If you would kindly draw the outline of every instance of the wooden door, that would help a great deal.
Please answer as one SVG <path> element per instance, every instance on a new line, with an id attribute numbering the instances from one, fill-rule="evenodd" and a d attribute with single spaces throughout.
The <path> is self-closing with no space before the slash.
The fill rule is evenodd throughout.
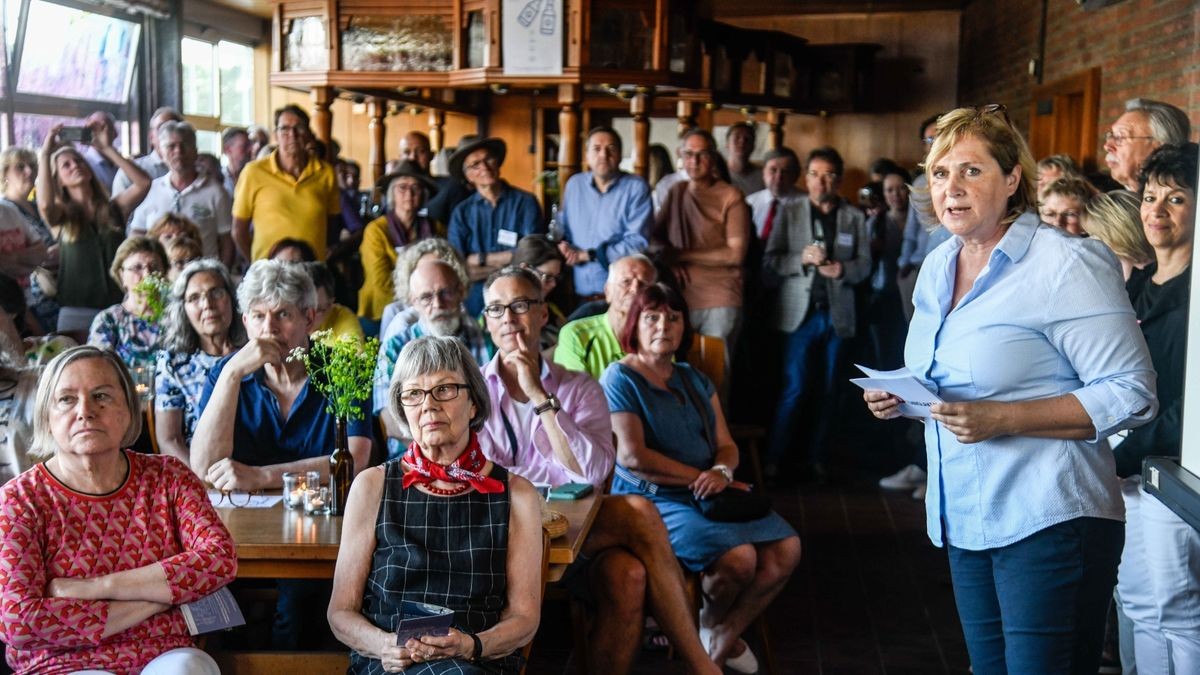
<path id="1" fill-rule="evenodd" d="M 1076 75 L 1036 87 L 1033 92 L 1030 108 L 1029 144 L 1035 160 L 1054 154 L 1070 154 L 1086 173 L 1097 169 L 1097 157 L 1099 149 L 1098 127 L 1100 83 L 1100 68 L 1093 68 Z"/>

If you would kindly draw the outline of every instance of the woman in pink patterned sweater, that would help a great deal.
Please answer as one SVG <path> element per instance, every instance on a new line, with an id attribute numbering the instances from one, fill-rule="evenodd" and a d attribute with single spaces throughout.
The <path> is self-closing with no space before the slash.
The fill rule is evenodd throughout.
<path id="1" fill-rule="evenodd" d="M 53 455 L 0 488 L 0 638 L 8 645 L 7 662 L 16 672 L 45 674 L 94 669 L 114 673 L 216 674 L 216 663 L 195 647 L 178 606 L 204 597 L 229 583 L 237 574 L 234 542 L 210 503 L 203 485 L 185 465 L 173 457 L 140 455 L 124 449 L 139 435 L 141 424 L 137 394 L 127 370 L 115 354 L 85 345 L 63 352 L 49 364 L 39 383 L 34 424 L 34 450 Z"/>

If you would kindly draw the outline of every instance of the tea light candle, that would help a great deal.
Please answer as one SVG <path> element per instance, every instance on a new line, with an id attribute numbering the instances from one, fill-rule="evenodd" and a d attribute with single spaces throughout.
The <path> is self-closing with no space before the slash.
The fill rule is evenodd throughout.
<path id="1" fill-rule="evenodd" d="M 309 514 L 322 514 L 326 512 L 328 497 L 328 488 L 320 488 L 318 489 L 308 489 L 305 493 L 305 511 Z"/>
<path id="2" fill-rule="evenodd" d="M 296 472 L 287 472 L 282 476 L 283 491 L 286 507 L 294 509 L 300 508 L 304 502 L 305 492 L 308 487 L 305 474 Z"/>

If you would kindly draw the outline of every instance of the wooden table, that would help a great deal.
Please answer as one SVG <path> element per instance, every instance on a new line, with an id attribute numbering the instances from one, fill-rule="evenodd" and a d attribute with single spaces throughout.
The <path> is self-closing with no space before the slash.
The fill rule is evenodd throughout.
<path id="1" fill-rule="evenodd" d="M 236 541 L 239 566 L 238 578 L 332 579 L 341 536 L 342 517 L 305 515 L 302 509 L 287 509 L 281 503 L 269 508 L 235 508 L 228 506 L 220 506 L 216 510 Z M 600 496 L 594 493 L 581 500 L 550 502 L 550 507 L 564 514 L 568 520 L 567 533 L 552 540 L 549 561 L 551 565 L 551 581 L 555 581 L 565 567 L 576 559 L 599 509 Z"/>

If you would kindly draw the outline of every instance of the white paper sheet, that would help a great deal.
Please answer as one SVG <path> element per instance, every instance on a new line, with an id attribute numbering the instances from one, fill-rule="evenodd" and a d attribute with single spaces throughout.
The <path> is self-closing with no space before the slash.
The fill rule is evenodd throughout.
<path id="1" fill-rule="evenodd" d="M 901 414 L 908 417 L 914 417 L 927 419 L 931 417 L 930 406 L 943 401 L 930 391 L 906 368 L 889 371 L 878 371 L 861 365 L 855 364 L 867 377 L 863 378 L 850 378 L 851 382 L 866 390 L 871 389 L 885 391 L 900 398 L 903 402 L 900 406 Z"/>

